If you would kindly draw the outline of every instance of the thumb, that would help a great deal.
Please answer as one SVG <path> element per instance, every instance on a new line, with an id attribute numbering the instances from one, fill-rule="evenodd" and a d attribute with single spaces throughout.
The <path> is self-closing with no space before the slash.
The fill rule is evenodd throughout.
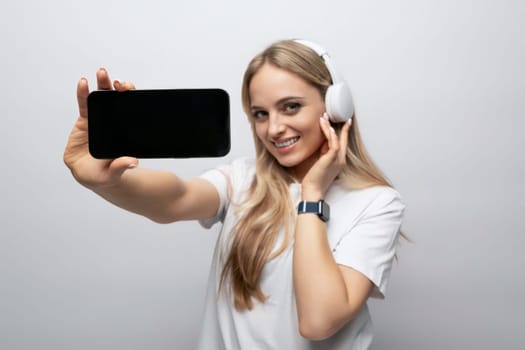
<path id="1" fill-rule="evenodd" d="M 138 166 L 139 162 L 137 158 L 131 157 L 119 157 L 111 162 L 109 166 L 109 169 L 113 175 L 118 176 L 122 175 L 122 173 L 126 170 L 134 168 Z"/>

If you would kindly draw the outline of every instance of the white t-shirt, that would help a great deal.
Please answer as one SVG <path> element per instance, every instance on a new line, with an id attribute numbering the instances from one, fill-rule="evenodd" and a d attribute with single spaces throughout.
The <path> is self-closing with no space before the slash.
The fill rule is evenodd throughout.
<path id="1" fill-rule="evenodd" d="M 215 249 L 208 284 L 205 310 L 199 345 L 200 350 L 217 350 L 300 349 L 361 350 L 368 349 L 372 340 L 372 325 L 367 305 L 363 307 L 354 319 L 325 341 L 310 341 L 302 337 L 299 332 L 292 274 L 293 243 L 280 255 L 266 263 L 262 273 L 261 288 L 267 299 L 263 304 L 255 300 L 253 310 L 238 311 L 234 308 L 228 287 L 218 291 L 221 272 L 231 241 L 231 230 L 237 220 L 235 205 L 243 202 L 255 173 L 255 162 L 243 158 L 234 161 L 230 164 L 207 172 L 200 176 L 215 185 L 220 197 L 220 207 L 215 218 L 200 221 L 203 226 L 208 228 L 220 220 L 223 224 Z M 325 195 L 325 200 L 330 206 L 331 214 L 327 226 L 328 240 L 337 263 L 360 271 L 375 284 L 371 297 L 383 298 L 395 253 L 404 209 L 399 193 L 390 187 L 377 186 L 351 192 L 334 182 Z M 295 204 L 301 200 L 300 184 L 294 182 L 290 187 L 290 194 Z"/>

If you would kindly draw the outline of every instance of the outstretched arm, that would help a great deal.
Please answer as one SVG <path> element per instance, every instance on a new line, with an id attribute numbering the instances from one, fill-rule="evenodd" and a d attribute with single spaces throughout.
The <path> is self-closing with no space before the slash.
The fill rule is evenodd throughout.
<path id="1" fill-rule="evenodd" d="M 138 159 L 130 157 L 121 157 L 116 159 L 106 160 L 96 159 L 92 157 L 88 150 L 88 122 L 87 99 L 89 92 L 87 78 L 81 78 L 77 86 L 77 95 L 79 110 L 79 116 L 70 134 L 63 156 L 64 162 L 78 182 L 112 203 L 122 208 L 147 217 L 155 221 L 165 223 L 181 220 L 210 218 L 215 215 L 220 203 L 219 196 L 214 186 L 202 179 L 184 180 L 169 172 L 150 170 L 138 168 Z M 134 88 L 133 84 L 116 81 L 112 84 L 106 69 L 102 68 L 97 71 L 97 85 L 99 90 L 109 90 L 113 88 L 122 91 Z"/>

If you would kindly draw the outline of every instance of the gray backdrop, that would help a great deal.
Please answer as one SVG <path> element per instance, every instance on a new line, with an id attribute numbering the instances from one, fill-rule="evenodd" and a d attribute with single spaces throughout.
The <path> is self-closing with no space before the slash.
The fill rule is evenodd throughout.
<path id="1" fill-rule="evenodd" d="M 0 10 L 2 83 L 0 87 L 1 134 L 0 349 L 193 349 L 198 332 L 205 284 L 218 228 L 207 231 L 194 222 L 160 225 L 112 206 L 77 184 L 61 161 L 63 149 L 77 114 L 75 91 L 77 79 L 86 74 L 93 88 L 96 68 L 105 64 L 112 77 L 134 82 L 140 88 L 222 87 L 231 95 L 233 132 L 231 153 L 224 159 L 142 161 L 141 166 L 168 169 L 190 178 L 213 166 L 253 152 L 249 128 L 240 106 L 240 78 L 249 59 L 266 45 L 280 38 L 305 37 L 325 45 L 353 89 L 363 136 L 372 155 L 401 192 L 408 207 L 403 228 L 415 242 L 402 244 L 385 301 L 370 302 L 377 333 L 373 349 L 520 349 L 525 340 L 524 323 L 523 233 L 524 186 L 523 143 L 525 95 L 524 82 L 524 3 L 519 1 L 437 1 L 196 1 L 19 1 L 3 2 Z"/>

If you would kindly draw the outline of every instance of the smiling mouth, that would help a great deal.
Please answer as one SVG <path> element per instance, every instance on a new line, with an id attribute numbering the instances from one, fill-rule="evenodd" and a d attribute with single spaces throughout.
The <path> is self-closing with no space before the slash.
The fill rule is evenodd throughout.
<path id="1" fill-rule="evenodd" d="M 278 148 L 286 147 L 291 145 L 295 143 L 299 140 L 299 137 L 295 137 L 293 138 L 283 142 L 277 143 L 279 142 L 274 142 L 274 145 Z"/>

